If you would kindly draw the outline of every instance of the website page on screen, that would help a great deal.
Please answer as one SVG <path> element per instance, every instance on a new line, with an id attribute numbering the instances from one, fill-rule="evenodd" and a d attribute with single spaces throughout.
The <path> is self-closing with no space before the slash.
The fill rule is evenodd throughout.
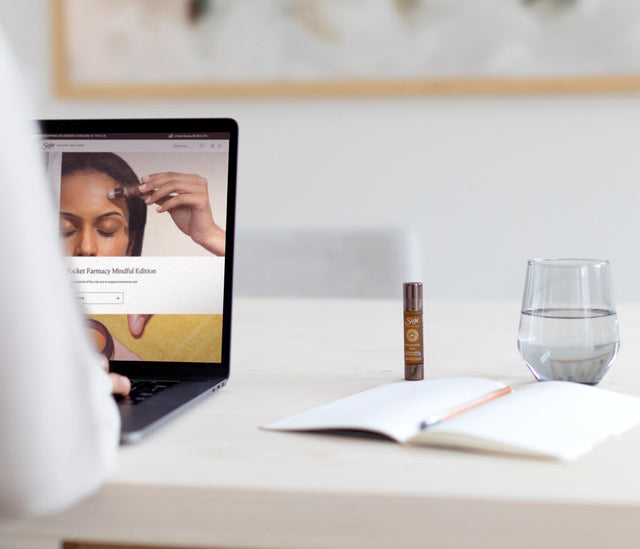
<path id="1" fill-rule="evenodd" d="M 199 362 L 221 362 L 228 171 L 229 167 L 229 135 L 224 133 L 204 133 L 184 134 L 161 133 L 157 134 L 48 134 L 41 136 L 47 173 L 59 204 L 59 230 L 62 249 L 68 258 L 68 273 L 74 289 L 85 310 L 89 327 L 99 351 L 113 360 Z"/>

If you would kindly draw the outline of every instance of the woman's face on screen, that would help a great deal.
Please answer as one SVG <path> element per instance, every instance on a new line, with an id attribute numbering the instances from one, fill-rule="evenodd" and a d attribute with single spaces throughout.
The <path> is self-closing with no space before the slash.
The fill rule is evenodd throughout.
<path id="1" fill-rule="evenodd" d="M 60 202 L 60 229 L 67 256 L 130 256 L 131 248 L 129 236 L 129 213 L 124 199 L 109 199 L 108 192 L 113 189 L 119 188 L 120 184 L 104 173 L 82 171 L 62 176 Z"/>

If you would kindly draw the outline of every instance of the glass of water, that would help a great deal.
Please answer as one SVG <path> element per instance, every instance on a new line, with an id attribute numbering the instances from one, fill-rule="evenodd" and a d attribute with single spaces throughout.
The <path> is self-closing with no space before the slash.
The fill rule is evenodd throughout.
<path id="1" fill-rule="evenodd" d="M 563 380 L 595 385 L 602 379 L 616 356 L 619 346 L 618 325 L 612 286 L 609 261 L 590 259 L 532 259 L 528 263 L 519 327 L 518 348 L 527 366 L 538 381 Z"/>

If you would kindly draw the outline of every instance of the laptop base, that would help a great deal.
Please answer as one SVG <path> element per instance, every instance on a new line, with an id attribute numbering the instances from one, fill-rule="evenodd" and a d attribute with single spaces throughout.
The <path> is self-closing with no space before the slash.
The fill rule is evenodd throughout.
<path id="1" fill-rule="evenodd" d="M 224 386 L 227 380 L 223 378 L 216 378 L 205 381 L 181 381 L 158 394 L 136 405 L 128 402 L 119 402 L 118 406 L 121 418 L 121 431 L 120 444 L 129 444 L 137 442 L 150 432 L 170 420 L 175 416 Z"/>

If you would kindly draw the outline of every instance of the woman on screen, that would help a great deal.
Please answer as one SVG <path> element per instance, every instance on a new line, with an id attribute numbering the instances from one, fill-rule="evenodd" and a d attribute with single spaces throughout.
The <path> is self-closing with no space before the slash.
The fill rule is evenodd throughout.
<path id="1" fill-rule="evenodd" d="M 148 207 L 140 196 L 131 196 L 127 198 L 109 199 L 109 193 L 119 188 L 136 188 L 139 184 L 138 177 L 127 163 L 118 155 L 111 153 L 63 153 L 62 158 L 60 201 L 60 227 L 66 254 L 70 256 L 141 256 Z"/>
<path id="2" fill-rule="evenodd" d="M 86 153 L 63 153 L 62 158 L 60 197 L 60 227 L 66 252 L 70 256 L 141 256 L 148 205 L 156 205 L 157 212 L 168 212 L 178 228 L 195 242 L 214 255 L 224 256 L 226 232 L 215 223 L 210 206 L 207 180 L 198 175 L 173 172 L 165 172 L 147 175 L 139 179 L 130 166 L 120 157 L 113 153 Z"/>

